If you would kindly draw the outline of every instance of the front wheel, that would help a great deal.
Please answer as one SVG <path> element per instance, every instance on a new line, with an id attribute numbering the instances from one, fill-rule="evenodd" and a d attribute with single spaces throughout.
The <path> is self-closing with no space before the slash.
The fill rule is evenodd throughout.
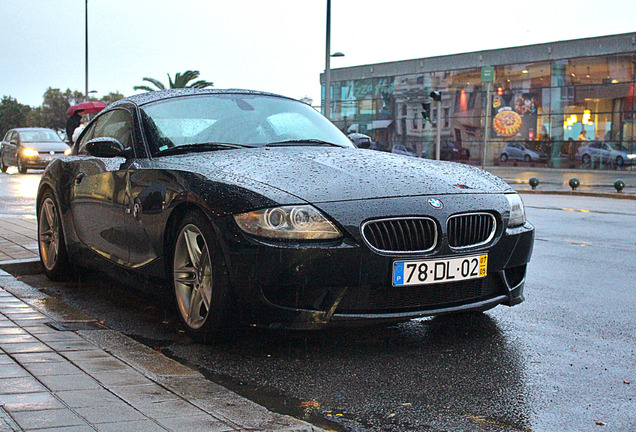
<path id="1" fill-rule="evenodd" d="M 526 154 L 525 156 L 524 154 L 524 158 L 523 158 L 525 162 L 530 162 L 531 160 L 531 156 Z"/>
<path id="2" fill-rule="evenodd" d="M 4 160 L 0 155 L 0 170 L 3 174 L 4 173 L 7 171 L 8 167 L 4 162 Z"/>
<path id="3" fill-rule="evenodd" d="M 204 341 L 208 339 L 213 339 L 225 334 L 230 327 L 229 322 L 231 307 L 229 285 L 225 263 L 216 239 L 213 228 L 205 215 L 199 212 L 194 212 L 187 215 L 182 221 L 176 231 L 176 238 L 174 242 L 172 260 L 172 279 L 177 308 L 181 319 L 193 336 Z"/>
<path id="4" fill-rule="evenodd" d="M 506 153 L 502 153 L 500 156 L 500 161 L 505 163 L 508 159 L 508 155 Z"/>
<path id="5" fill-rule="evenodd" d="M 27 168 L 24 162 L 20 156 L 17 156 L 17 167 L 20 174 L 26 174 L 27 172 Z"/>
<path id="6" fill-rule="evenodd" d="M 66 249 L 62 226 L 61 216 L 57 206 L 55 198 L 51 192 L 47 190 L 44 194 L 40 203 L 38 217 L 38 243 L 41 263 L 48 278 L 54 281 L 59 281 L 67 279 L 70 274 L 70 264 Z"/>
<path id="7" fill-rule="evenodd" d="M 622 156 L 617 156 L 615 160 L 616 166 L 620 168 L 621 166 L 622 168 L 624 164 L 624 160 Z"/>
<path id="8" fill-rule="evenodd" d="M 582 157 L 582 162 L 585 164 L 589 164 L 591 162 L 591 158 L 590 155 L 586 154 L 585 153 Z"/>

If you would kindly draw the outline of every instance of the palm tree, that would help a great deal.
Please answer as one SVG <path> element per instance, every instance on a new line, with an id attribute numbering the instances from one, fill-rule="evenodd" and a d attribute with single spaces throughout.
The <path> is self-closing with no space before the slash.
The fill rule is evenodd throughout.
<path id="1" fill-rule="evenodd" d="M 169 80 L 169 88 L 205 88 L 213 86 L 213 82 L 203 80 L 199 80 L 190 84 L 187 83 L 198 78 L 201 72 L 197 71 L 187 70 L 182 74 L 176 72 L 174 82 L 168 73 Z M 147 77 L 143 77 L 143 81 L 147 81 L 153 84 L 157 88 L 152 88 L 146 85 L 136 86 L 133 87 L 134 90 L 140 90 L 149 91 L 162 90 L 166 89 L 163 83 L 156 79 Z"/>

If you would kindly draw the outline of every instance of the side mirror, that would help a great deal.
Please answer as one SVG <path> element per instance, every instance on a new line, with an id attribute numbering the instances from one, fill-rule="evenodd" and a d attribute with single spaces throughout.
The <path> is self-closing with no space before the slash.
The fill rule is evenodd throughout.
<path id="1" fill-rule="evenodd" d="M 121 142 L 115 138 L 109 137 L 98 137 L 100 138 L 95 138 L 88 141 L 85 148 L 88 154 L 92 156 L 104 158 L 121 157 L 128 157 L 126 150 Z"/>

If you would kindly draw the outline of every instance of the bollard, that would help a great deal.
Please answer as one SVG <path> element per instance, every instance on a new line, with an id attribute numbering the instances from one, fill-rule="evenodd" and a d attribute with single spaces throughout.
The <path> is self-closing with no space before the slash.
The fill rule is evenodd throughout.
<path id="1" fill-rule="evenodd" d="M 624 180 L 618 179 L 614 182 L 614 188 L 616 189 L 617 193 L 621 193 L 625 186 Z"/>
<path id="2" fill-rule="evenodd" d="M 576 188 L 580 186 L 580 182 L 578 178 L 574 177 L 569 180 L 569 185 L 572 189 L 573 191 L 577 189 Z"/>
<path id="3" fill-rule="evenodd" d="M 529 185 L 533 188 L 531 189 L 536 190 L 536 188 L 539 184 L 540 183 L 538 178 L 534 177 L 533 177 L 529 179 Z"/>

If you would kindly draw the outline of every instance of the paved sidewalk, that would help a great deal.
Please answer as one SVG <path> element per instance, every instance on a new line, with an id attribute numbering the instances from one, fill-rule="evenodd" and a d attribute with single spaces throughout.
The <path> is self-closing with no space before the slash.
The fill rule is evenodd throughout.
<path id="1" fill-rule="evenodd" d="M 3 288 L 22 284 L 0 269 L 0 431 L 47 431 L 54 432 L 109 431 L 181 431 L 318 431 L 319 429 L 291 417 L 275 414 L 207 380 L 200 374 L 112 330 L 70 330 Z"/>
<path id="2" fill-rule="evenodd" d="M 37 227 L 37 222 L 35 218 L 16 217 L 0 217 L 0 262 L 11 260 L 16 260 L 38 258 Z"/>

